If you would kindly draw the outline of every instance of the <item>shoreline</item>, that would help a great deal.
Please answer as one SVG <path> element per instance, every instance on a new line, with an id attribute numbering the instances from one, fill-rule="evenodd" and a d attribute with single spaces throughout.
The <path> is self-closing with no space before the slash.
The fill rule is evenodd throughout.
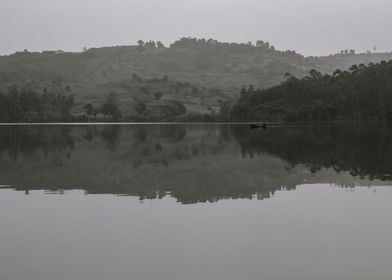
<path id="1" fill-rule="evenodd" d="M 266 124 L 268 128 L 269 127 L 276 127 L 285 126 L 289 127 L 300 126 L 324 126 L 342 124 L 370 124 L 381 125 L 386 123 L 380 122 L 346 121 L 338 121 L 322 123 L 317 123 L 277 122 L 268 122 L 256 121 L 254 122 L 49 122 L 45 123 L 39 122 L 25 123 L 27 122 L 17 123 L 0 123 L 0 127 L 13 126 L 88 126 L 101 125 L 105 126 L 114 125 L 132 125 L 136 126 L 143 125 L 249 125 L 253 124 L 258 125 Z"/>

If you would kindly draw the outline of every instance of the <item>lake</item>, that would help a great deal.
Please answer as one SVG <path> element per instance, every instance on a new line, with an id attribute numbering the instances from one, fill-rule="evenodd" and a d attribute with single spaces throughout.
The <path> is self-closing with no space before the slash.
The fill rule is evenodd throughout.
<path id="1" fill-rule="evenodd" d="M 270 280 L 392 279 L 392 144 L 392 127 L 351 124 L 323 126 L 278 126 L 265 129 L 251 129 L 246 125 L 192 124 L 162 125 L 76 125 L 0 126 L 0 280 L 108 280 L 138 279 L 143 280 L 243 280 L 264 279 Z"/>

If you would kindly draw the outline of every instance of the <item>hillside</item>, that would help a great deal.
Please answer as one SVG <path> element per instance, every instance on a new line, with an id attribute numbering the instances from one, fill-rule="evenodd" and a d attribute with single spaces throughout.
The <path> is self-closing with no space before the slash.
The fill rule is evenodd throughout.
<path id="1" fill-rule="evenodd" d="M 141 42 L 136 46 L 124 46 L 100 48 L 93 48 L 80 53 L 68 53 L 60 51 L 48 51 L 40 53 L 20 52 L 12 55 L 0 57 L 0 90 L 4 91 L 13 84 L 20 88 L 24 87 L 38 91 L 45 89 L 53 92 L 72 93 L 75 97 L 76 105 L 74 114 L 81 113 L 83 105 L 87 103 L 102 103 L 109 92 L 118 94 L 122 111 L 132 115 L 133 105 L 143 99 L 152 104 L 152 99 L 146 95 L 146 87 L 148 92 L 162 91 L 162 100 L 178 100 L 186 106 L 188 112 L 206 113 L 212 110 L 217 111 L 221 102 L 237 95 L 241 86 L 252 84 L 259 88 L 267 88 L 278 84 L 283 80 L 284 74 L 288 72 L 297 77 L 304 77 L 312 68 L 324 73 L 331 73 L 336 69 L 345 69 L 354 64 L 376 62 L 392 58 L 392 53 L 378 54 L 342 54 L 325 57 L 305 57 L 292 51 L 278 51 L 267 42 L 259 41 L 254 45 L 250 44 L 223 43 L 213 40 L 185 38 L 175 42 L 169 47 L 164 47 L 161 43 L 149 42 Z M 155 82 L 168 76 L 163 83 Z"/>
<path id="2" fill-rule="evenodd" d="M 311 71 L 309 76 L 299 79 L 288 74 L 286 76 L 286 81 L 277 86 L 266 89 L 260 89 L 256 90 L 252 87 L 242 89 L 241 96 L 229 113 L 229 119 L 237 121 L 252 121 L 256 120 L 285 121 L 325 122 L 332 121 L 392 121 L 392 61 L 382 61 L 378 64 L 354 65 L 347 71 L 336 70 L 332 75 L 321 73 L 315 70 Z"/>

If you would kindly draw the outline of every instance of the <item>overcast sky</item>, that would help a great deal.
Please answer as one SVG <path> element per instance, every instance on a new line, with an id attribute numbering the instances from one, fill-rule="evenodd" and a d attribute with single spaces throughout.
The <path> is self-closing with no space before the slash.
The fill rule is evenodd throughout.
<path id="1" fill-rule="evenodd" d="M 81 51 L 83 47 L 91 47 L 135 44 L 138 39 L 147 40 L 160 40 L 167 44 L 181 37 L 213 38 L 221 41 L 242 42 L 261 40 L 269 41 L 279 49 L 290 49 L 308 55 L 318 55 L 335 53 L 342 49 L 355 49 L 359 51 L 366 51 L 376 45 L 379 51 L 392 51 L 392 0 L 0 0 L 0 54 L 8 54 L 25 49 L 36 51 L 55 49 L 61 49 L 69 51 Z"/>

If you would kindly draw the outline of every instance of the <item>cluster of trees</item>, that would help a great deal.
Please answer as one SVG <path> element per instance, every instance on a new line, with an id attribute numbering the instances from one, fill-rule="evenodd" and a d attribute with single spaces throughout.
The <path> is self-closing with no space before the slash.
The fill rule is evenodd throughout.
<path id="1" fill-rule="evenodd" d="M 45 89 L 40 93 L 24 88 L 20 90 L 14 85 L 9 87 L 7 93 L 0 92 L 0 122 L 31 122 L 64 121 L 69 121 L 72 119 L 71 115 L 71 111 L 74 104 L 74 99 L 73 95 L 56 94 Z"/>
<path id="2" fill-rule="evenodd" d="M 346 49 L 347 50 L 343 50 L 339 53 L 342 55 L 355 55 L 355 50 L 353 49 L 348 50 Z"/>
<path id="3" fill-rule="evenodd" d="M 186 48 L 209 47 L 214 46 L 234 49 L 232 48 L 243 49 L 258 49 L 271 50 L 275 50 L 275 47 L 268 42 L 264 42 L 263 40 L 258 40 L 255 46 L 252 42 L 244 43 L 230 43 L 220 42 L 216 40 L 212 39 L 200 39 L 189 37 L 184 37 L 176 41 L 169 46 L 172 48 Z"/>
<path id="4" fill-rule="evenodd" d="M 100 111 L 103 115 L 108 116 L 109 116 L 114 120 L 118 120 L 120 119 L 122 115 L 118 104 L 116 99 L 116 95 L 113 93 L 109 93 L 107 97 L 107 98 L 106 102 L 101 105 Z"/>
<path id="5" fill-rule="evenodd" d="M 207 90 L 205 87 L 201 87 L 193 85 L 188 82 L 182 82 L 178 81 L 170 80 L 168 74 L 161 77 L 157 77 L 148 79 L 143 78 L 135 72 L 132 76 L 132 80 L 138 83 L 143 84 L 140 88 L 140 92 L 147 95 L 152 94 L 155 100 L 159 100 L 163 97 L 163 93 L 160 89 L 162 87 L 167 88 L 172 91 L 176 94 L 182 94 L 195 96 L 199 96 Z M 154 91 L 153 88 L 156 88 L 159 87 L 159 89 Z M 211 92 L 208 93 L 216 94 Z"/>
<path id="6" fill-rule="evenodd" d="M 256 41 L 256 46 L 257 48 L 261 48 L 275 50 L 275 47 L 273 45 L 269 45 L 271 44 L 267 41 L 268 42 L 264 42 L 263 40 L 260 40 Z M 248 44 L 252 45 L 250 41 Z"/>
<path id="7" fill-rule="evenodd" d="M 122 115 L 122 114 L 119 107 L 115 93 L 109 93 L 107 96 L 106 101 L 99 107 L 101 108 L 94 108 L 94 106 L 90 103 L 86 104 L 83 108 L 84 108 L 87 115 L 88 116 L 92 117 L 92 116 L 96 118 L 97 114 L 101 114 L 109 118 L 114 121 L 117 121 L 121 119 Z"/>
<path id="8" fill-rule="evenodd" d="M 131 117 L 129 120 L 134 121 L 177 121 L 178 117 L 186 114 L 186 108 L 180 101 L 174 100 L 167 100 L 161 104 L 147 106 L 146 102 L 137 102 L 134 108 L 138 113 L 140 115 Z"/>
<path id="9" fill-rule="evenodd" d="M 180 101 L 174 100 L 167 100 L 161 104 L 153 106 L 148 106 L 145 102 L 141 101 L 135 102 L 134 109 L 138 114 L 138 116 L 128 117 L 124 117 L 120 109 L 115 93 L 108 93 L 106 100 L 100 107 L 94 107 L 90 102 L 83 107 L 88 118 L 86 120 L 91 119 L 98 120 L 121 121 L 161 121 L 165 120 L 167 121 L 171 120 L 186 113 L 186 108 Z M 154 92 L 154 99 L 158 100 L 162 97 L 162 93 L 158 92 Z M 101 117 L 98 115 L 101 114 Z"/>
<path id="10" fill-rule="evenodd" d="M 165 48 L 164 44 L 160 41 L 154 42 L 156 41 L 151 41 L 145 42 L 142 40 L 138 40 L 138 48 L 141 52 L 142 51 L 146 49 L 164 48 Z"/>
<path id="11" fill-rule="evenodd" d="M 171 48 L 179 48 L 198 47 L 203 47 L 215 45 L 220 44 L 217 40 L 211 39 L 206 40 L 205 38 L 201 39 L 189 37 L 184 37 L 176 41 L 171 44 L 170 45 Z"/>
<path id="12" fill-rule="evenodd" d="M 169 76 L 167 75 L 162 76 L 161 78 L 157 77 L 148 79 L 145 79 L 136 73 L 133 73 L 132 76 L 132 80 L 139 83 L 145 82 L 146 83 L 154 83 L 152 84 L 158 83 L 156 84 L 163 83 L 168 83 L 169 81 Z"/>
<path id="13" fill-rule="evenodd" d="M 318 122 L 347 120 L 351 121 L 370 120 L 392 120 L 392 61 L 383 61 L 377 64 L 361 65 L 354 65 L 347 71 L 336 70 L 332 75 L 326 74 L 324 75 L 314 70 L 310 71 L 310 75 L 300 79 L 294 77 L 287 73 L 285 82 L 269 89 L 257 90 L 252 86 L 242 88 L 241 95 L 230 111 L 228 119 L 234 121 L 303 121 Z"/>
<path id="14" fill-rule="evenodd" d="M 175 100 L 171 100 L 167 102 L 167 104 L 164 108 L 164 115 L 167 116 L 175 116 L 184 115 L 186 112 L 186 107 L 179 101 Z"/>

